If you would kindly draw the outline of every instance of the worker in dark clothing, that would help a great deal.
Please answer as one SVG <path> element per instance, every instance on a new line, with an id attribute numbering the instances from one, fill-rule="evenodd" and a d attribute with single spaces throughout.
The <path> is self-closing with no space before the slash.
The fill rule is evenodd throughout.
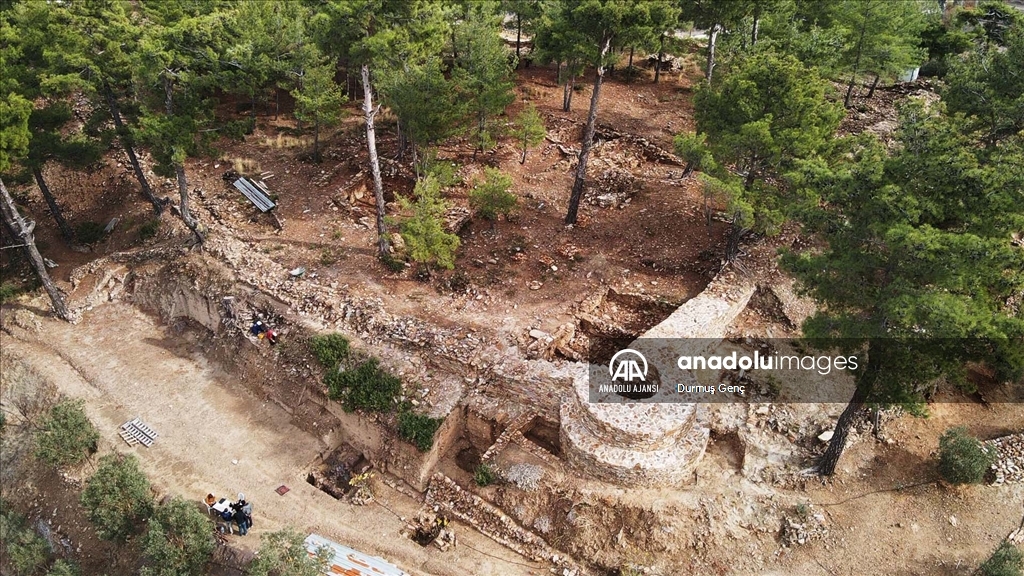
<path id="1" fill-rule="evenodd" d="M 258 337 L 268 331 L 268 327 L 260 320 L 256 320 L 253 324 L 250 329 L 250 333 L 254 336 Z"/>

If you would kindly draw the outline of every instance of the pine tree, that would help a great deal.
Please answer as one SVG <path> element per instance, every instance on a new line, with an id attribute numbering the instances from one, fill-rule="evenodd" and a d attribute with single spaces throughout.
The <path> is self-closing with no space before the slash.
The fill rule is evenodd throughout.
<path id="1" fill-rule="evenodd" d="M 81 134 L 64 135 L 68 121 L 73 117 L 70 106 L 64 100 L 49 103 L 33 110 L 29 120 L 29 126 L 32 136 L 27 154 L 23 162 L 31 173 L 45 200 L 63 238 L 69 243 L 74 240 L 74 232 L 64 215 L 62 210 L 44 178 L 43 169 L 48 161 L 54 160 L 63 165 L 73 168 L 83 168 L 101 159 L 101 150 L 96 142 L 88 140 Z"/>
<path id="2" fill-rule="evenodd" d="M 18 93 L 18 80 L 9 74 L 0 74 L 0 175 L 11 169 L 13 159 L 22 156 L 27 152 L 30 140 L 28 124 L 32 109 L 32 103 Z M 36 246 L 33 233 L 35 222 L 27 221 L 22 217 L 4 183 L 0 177 L 0 219 L 14 241 L 22 243 L 28 258 L 50 299 L 56 315 L 63 320 L 71 320 L 73 316 L 66 303 L 65 296 L 53 282 L 48 273 L 43 259 Z M 0 70 L 13 70 L 12 61 L 20 56 L 15 39 L 18 35 L 8 20 L 8 14 L 0 11 Z"/>
<path id="3" fill-rule="evenodd" d="M 491 15 L 480 9 L 471 9 L 465 20 L 456 24 L 454 36 L 460 47 L 459 56 L 455 61 L 452 73 L 458 90 L 466 94 L 469 112 L 474 118 L 476 126 L 477 145 L 474 152 L 482 152 L 493 145 L 490 117 L 503 113 L 506 107 L 514 100 L 513 85 L 511 78 L 513 66 L 509 61 L 507 51 L 500 36 L 501 16 Z"/>
<path id="4" fill-rule="evenodd" d="M 404 197 L 400 201 L 403 210 L 411 211 L 411 215 L 401 222 L 400 231 L 410 258 L 424 266 L 429 273 L 431 266 L 435 265 L 449 270 L 454 267 L 455 253 L 460 244 L 459 236 L 444 231 L 444 215 L 448 205 L 441 197 L 440 185 L 434 175 L 428 175 L 417 183 L 414 190 L 415 200 L 411 201 Z"/>
<path id="5" fill-rule="evenodd" d="M 492 221 L 492 230 L 500 214 L 508 216 L 517 204 L 517 197 L 510 190 L 513 181 L 510 176 L 495 168 L 484 168 L 485 177 L 483 181 L 474 186 L 470 193 L 470 204 L 481 217 Z"/>
<path id="6" fill-rule="evenodd" d="M 125 9 L 125 4 L 118 2 L 72 2 L 49 5 L 54 12 L 48 29 L 52 36 L 52 48 L 45 53 L 49 68 L 43 83 L 66 92 L 77 89 L 93 99 L 97 109 L 106 109 L 112 120 L 117 137 L 128 158 L 143 195 L 153 206 L 155 214 L 159 217 L 169 200 L 156 197 L 146 177 L 135 149 L 135 135 L 131 128 L 138 120 L 136 107 L 131 103 L 135 95 L 133 81 L 138 69 L 138 56 L 142 31 L 140 25 Z"/>
<path id="7" fill-rule="evenodd" d="M 1001 381 L 1019 378 L 1024 369 L 1024 320 L 1011 302 L 1024 290 L 1024 252 L 1012 244 L 1014 231 L 1024 228 L 1024 203 L 1020 203 L 1019 190 L 1024 189 L 1024 149 L 1019 142 L 993 153 L 977 145 L 977 137 L 962 118 L 943 115 L 940 106 L 911 102 L 901 111 L 898 147 L 891 156 L 873 139 L 859 138 L 832 168 L 818 162 L 806 165 L 792 184 L 808 200 L 798 216 L 809 232 L 817 233 L 826 246 L 819 252 L 785 256 L 784 263 L 822 306 L 804 325 L 805 336 L 850 339 L 867 351 L 866 367 L 857 374 L 855 394 L 837 422 L 834 434 L 816 469 L 823 475 L 832 475 L 842 452 L 849 428 L 866 403 L 899 404 L 917 413 L 923 412 L 923 391 L 937 377 L 968 387 L 965 364 L 978 361 L 992 367 Z"/>
<path id="8" fill-rule="evenodd" d="M 681 12 L 680 19 L 684 21 L 690 21 L 698 28 L 708 30 L 708 41 L 706 51 L 705 78 L 708 82 L 712 81 L 714 70 L 717 64 L 716 55 L 719 37 L 724 31 L 736 29 L 741 21 L 746 9 L 744 2 L 735 1 L 723 2 L 716 0 L 680 0 Z"/>
<path id="9" fill-rule="evenodd" d="M 568 45 L 567 50 L 580 55 L 581 61 L 590 62 L 596 69 L 595 81 L 577 165 L 576 173 L 565 220 L 566 224 L 575 224 L 583 191 L 589 154 L 593 144 L 601 87 L 612 46 L 625 39 L 642 35 L 641 31 L 653 29 L 652 14 L 669 13 L 668 3 L 658 0 L 639 3 L 626 2 L 619 0 L 588 0 L 578 1 L 562 0 L 550 30 L 562 32 L 576 30 L 567 39 L 579 43 L 574 46 Z"/>
<path id="10" fill-rule="evenodd" d="M 840 107 L 826 99 L 828 84 L 794 58 L 767 51 L 740 58 L 731 73 L 708 85 L 702 85 L 694 98 L 697 131 L 707 135 L 707 145 L 717 165 L 733 165 L 743 176 L 742 186 L 747 202 L 753 206 L 756 225 L 762 231 L 772 231 L 782 223 L 781 205 L 776 199 L 780 189 L 774 184 L 796 161 L 827 153 L 843 113 Z M 719 178 L 727 179 L 723 174 L 716 174 Z"/>
<path id="11" fill-rule="evenodd" d="M 868 97 L 872 95 L 880 77 L 891 77 L 923 62 L 924 53 L 920 46 L 920 35 L 924 27 L 925 21 L 918 2 L 914 0 L 846 0 L 836 5 L 836 22 L 850 32 L 849 48 L 843 55 L 845 67 L 850 75 L 844 105 L 849 108 L 856 80 L 865 72 L 874 75 L 874 82 Z"/>
<path id="12" fill-rule="evenodd" d="M 986 45 L 952 60 L 942 96 L 952 112 L 961 112 L 972 118 L 972 126 L 985 131 L 985 143 L 992 147 L 999 141 L 1014 137 L 1024 128 L 1024 24 L 1018 24 L 1004 34 L 1006 46 Z"/>
<path id="13" fill-rule="evenodd" d="M 208 516 L 198 510 L 194 504 L 179 497 L 175 497 L 168 502 L 158 507 L 148 522 L 148 528 L 142 542 L 143 554 L 149 564 L 140 570 L 140 576 L 200 576 L 206 573 L 205 569 L 212 557 L 215 547 L 213 525 Z"/>
<path id="14" fill-rule="evenodd" d="M 144 5 L 146 15 L 151 21 L 141 42 L 141 63 L 137 70 L 138 83 L 146 88 L 147 102 L 138 132 L 149 145 L 156 163 L 153 170 L 161 175 L 175 178 L 178 187 L 180 216 L 199 244 L 204 243 L 206 230 L 190 211 L 188 185 L 185 167 L 186 158 L 199 152 L 203 126 L 211 121 L 212 103 L 205 95 L 218 76 L 224 45 L 223 20 L 216 14 L 207 13 L 200 7 L 183 0 L 170 0 L 161 3 Z"/>
<path id="15" fill-rule="evenodd" d="M 413 161 L 418 174 L 423 166 L 420 160 L 427 158 L 423 151 L 439 142 L 463 131 L 468 102 L 458 96 L 456 82 L 446 77 L 440 58 L 431 57 L 419 63 L 409 63 L 400 68 L 384 71 L 378 83 L 385 102 L 397 117 L 412 150 Z"/>
<path id="16" fill-rule="evenodd" d="M 573 26 L 570 20 L 563 16 L 564 4 L 554 4 L 543 17 L 534 41 L 533 56 L 541 62 L 553 62 L 557 64 L 557 83 L 563 87 L 562 109 L 566 112 L 570 111 L 577 78 L 583 74 L 587 56 L 587 40 L 579 29 Z"/>
<path id="17" fill-rule="evenodd" d="M 321 128 L 335 125 L 341 117 L 341 106 L 346 100 L 334 78 L 336 70 L 334 64 L 322 58 L 315 47 L 309 57 L 309 63 L 303 73 L 300 87 L 291 92 L 296 101 L 296 118 L 312 124 L 314 131 L 314 142 L 312 156 L 314 162 L 320 162 L 320 134 Z"/>
<path id="18" fill-rule="evenodd" d="M 231 87 L 231 91 L 248 97 L 250 110 L 250 132 L 256 128 L 257 107 L 260 97 L 266 93 L 269 87 L 288 82 L 286 76 L 292 62 L 296 60 L 306 60 L 303 45 L 306 41 L 305 21 L 308 17 L 308 10 L 302 3 L 283 0 L 242 0 L 232 3 L 228 26 L 233 42 L 226 49 L 222 76 L 224 84 Z"/>
<path id="19" fill-rule="evenodd" d="M 309 26 L 313 36 L 326 54 L 348 58 L 349 66 L 359 66 L 363 89 L 363 106 L 368 154 L 373 182 L 376 207 L 377 247 L 378 257 L 382 259 L 389 257 L 389 246 L 386 226 L 384 194 L 376 144 L 375 119 L 381 105 L 373 106 L 374 87 L 389 70 L 400 67 L 405 62 L 419 62 L 426 56 L 439 54 L 444 27 L 437 4 L 423 0 L 331 0 L 318 6 Z"/>
<path id="20" fill-rule="evenodd" d="M 325 573 L 334 554 L 329 547 L 320 548 L 315 555 L 310 555 L 307 551 L 302 535 L 291 529 L 282 530 L 261 535 L 261 546 L 255 559 L 248 568 L 247 573 L 251 576 L 320 576 Z"/>
<path id="21" fill-rule="evenodd" d="M 81 495 L 81 502 L 88 518 L 96 528 L 97 535 L 102 539 L 121 542 L 126 541 L 136 528 L 149 514 L 153 506 L 149 481 L 141 470 L 137 458 L 133 455 L 110 454 L 101 458 L 94 474 L 87 479 Z"/>
<path id="22" fill-rule="evenodd" d="M 546 130 L 543 119 L 532 104 L 526 104 L 514 122 L 511 130 L 511 134 L 522 146 L 521 164 L 525 164 L 527 152 L 529 147 L 538 145 L 542 142 L 546 134 Z"/>

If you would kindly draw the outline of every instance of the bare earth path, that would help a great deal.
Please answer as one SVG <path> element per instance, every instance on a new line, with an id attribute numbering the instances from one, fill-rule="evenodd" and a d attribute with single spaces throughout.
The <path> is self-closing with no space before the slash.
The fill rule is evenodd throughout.
<path id="1" fill-rule="evenodd" d="M 16 330 L 17 337 L 3 336 L 3 346 L 55 383 L 63 394 L 84 399 L 89 416 L 101 431 L 101 452 L 113 450 L 136 453 L 153 483 L 161 492 L 198 500 L 208 493 L 232 497 L 243 491 L 255 507 L 255 525 L 248 537 L 228 536 L 235 545 L 256 549 L 260 534 L 290 526 L 304 533 L 316 532 L 363 551 L 382 556 L 412 574 L 435 576 L 542 574 L 547 570 L 539 565 L 530 570 L 530 562 L 468 528 L 456 527 L 460 540 L 457 550 L 442 553 L 434 548 L 424 548 L 399 534 L 405 523 L 395 516 L 412 517 L 421 504 L 384 486 L 380 498 L 395 514 L 376 503 L 361 507 L 341 503 L 304 482 L 304 470 L 325 446 L 321 440 L 291 425 L 290 415 L 273 403 L 262 401 L 190 349 L 190 343 L 126 304 L 107 304 L 87 313 L 77 326 L 45 319 L 42 330 Z M 121 423 L 138 416 L 161 435 L 152 447 L 127 447 L 116 434 Z M 292 489 L 282 497 L 273 491 L 283 483 Z"/>

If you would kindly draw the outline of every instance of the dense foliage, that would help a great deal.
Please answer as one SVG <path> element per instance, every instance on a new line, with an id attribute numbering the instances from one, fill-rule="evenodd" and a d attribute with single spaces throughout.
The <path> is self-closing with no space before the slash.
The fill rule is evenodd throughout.
<path id="1" fill-rule="evenodd" d="M 250 576 L 320 576 L 325 573 L 334 552 L 325 546 L 315 555 L 310 555 L 307 551 L 303 536 L 290 528 L 278 531 L 267 533 L 261 536 L 261 546 L 255 559 L 249 566 L 246 573 Z"/>
<path id="2" fill-rule="evenodd" d="M 311 348 L 318 361 L 324 369 L 329 371 L 337 369 L 341 361 L 348 357 L 349 351 L 349 342 L 342 334 L 333 333 L 322 335 L 316 335 L 311 338 Z"/>
<path id="3" fill-rule="evenodd" d="M 955 427 L 946 431 L 939 439 L 939 471 L 945 480 L 954 484 L 974 484 L 982 482 L 995 458 L 994 450 L 983 445 L 980 441 L 969 434 L 965 427 Z"/>
<path id="4" fill-rule="evenodd" d="M 36 435 L 36 457 L 50 465 L 57 467 L 73 466 L 82 462 L 90 455 L 96 451 L 99 434 L 84 412 L 84 402 L 66 399 L 53 406 L 39 423 L 39 429 Z"/>
<path id="5" fill-rule="evenodd" d="M 402 411 L 399 415 L 399 425 L 398 430 L 401 437 L 416 446 L 419 451 L 424 452 L 428 451 L 432 447 L 434 435 L 443 422 L 443 419 L 429 417 L 424 415 L 417 414 L 410 411 Z"/>
<path id="6" fill-rule="evenodd" d="M 0 171 L 6 227 L 21 237 L 60 317 L 71 318 L 3 182 L 37 186 L 60 233 L 69 243 L 99 240 L 98 226 L 65 214 L 46 177 L 49 165 L 84 171 L 115 143 L 158 218 L 165 207 L 148 182 L 152 174 L 173 180 L 178 193 L 176 212 L 200 243 L 209 232 L 188 204 L 195 191 L 188 159 L 212 155 L 219 137 L 239 138 L 258 129 L 259 113 L 279 115 L 282 95 L 294 97 L 294 116 L 312 137 L 312 160 L 319 160 L 349 101 L 361 100 L 368 172 L 373 179 L 377 254 L 394 271 L 402 269 L 397 257 L 408 257 L 426 271 L 454 268 L 460 239 L 445 226 L 450 180 L 430 168 L 439 151 L 470 145 L 476 154 L 493 150 L 498 139 L 508 134 L 522 157 L 544 139 L 544 121 L 530 104 L 513 120 L 504 116 L 515 99 L 513 72 L 529 62 L 550 68 L 551 79 L 564 86 L 563 109 L 570 110 L 577 77 L 594 78 L 564 222 L 576 224 L 599 117 L 602 81 L 637 50 L 658 52 L 654 81 L 659 80 L 665 50 L 680 47 L 676 32 L 692 25 L 706 32 L 697 60 L 704 77 L 694 95 L 696 133 L 678 134 L 674 148 L 686 161 L 685 176 L 698 172 L 707 219 L 724 207 L 733 224 L 725 259 L 734 262 L 740 242 L 782 230 L 787 220 L 797 220 L 822 249 L 786 257 L 784 263 L 821 307 L 803 329 L 809 335 L 854 338 L 870 357 L 827 453 L 830 472 L 857 410 L 867 403 L 897 403 L 921 413 L 928 384 L 940 376 L 965 385 L 965 362 L 985 363 L 1003 380 L 1024 372 L 1019 296 L 1024 282 L 1020 234 L 1024 227 L 1024 69 L 1024 16 L 1003 1 L 983 0 L 971 6 L 922 0 L 510 0 L 481 2 L 417 0 L 219 1 L 104 2 L 12 0 L 0 8 Z M 860 113 L 878 89 L 923 65 L 927 72 L 946 76 L 939 103 L 911 103 L 901 111 L 894 141 L 884 143 L 870 135 L 838 136 L 842 115 Z M 328 389 L 349 409 L 390 410 L 402 387 L 371 360 L 338 372 L 345 348 L 326 340 L 316 354 L 327 369 Z M 485 219 L 509 213 L 515 201 L 505 178 L 491 171 L 471 195 L 473 205 Z M 389 132 L 387 162 L 413 162 L 417 183 L 384 180 L 377 148 L 376 123 Z M 386 211 L 397 205 L 405 252 L 392 256 Z M 96 516 L 108 538 L 125 538 L 130 523 Z M 514 49 L 499 36 L 503 28 L 517 36 Z"/>
<path id="7" fill-rule="evenodd" d="M 978 572 L 981 576 L 1020 576 L 1024 575 L 1024 555 L 1016 546 L 1009 542 L 1004 540 L 990 557 L 979 567 Z"/>
<path id="8" fill-rule="evenodd" d="M 28 523 L 27 519 L 12 509 L 6 501 L 0 500 L 0 568 L 4 569 L 5 574 L 8 570 L 15 576 L 28 576 L 38 573 L 48 560 L 49 554 L 49 548 L 47 543 Z"/>
<path id="9" fill-rule="evenodd" d="M 139 572 L 143 576 L 200 576 L 206 573 L 205 569 L 212 556 L 215 547 L 214 528 L 210 518 L 198 509 L 195 503 L 176 497 L 157 508 L 147 524 L 148 529 L 142 541 L 143 553 L 147 565 Z"/>
<path id="10" fill-rule="evenodd" d="M 394 403 L 401 391 L 401 380 L 379 365 L 377 358 L 370 358 L 347 370 L 329 372 L 325 377 L 330 398 L 341 402 L 346 411 L 363 410 L 374 412 L 387 412 L 394 408 Z"/>
<path id="11" fill-rule="evenodd" d="M 132 455 L 111 454 L 101 458 L 94 474 L 88 478 L 81 496 L 81 502 L 88 518 L 96 528 L 97 535 L 105 540 L 124 541 L 133 535 L 144 519 L 148 517 L 153 507 L 149 481 L 139 467 L 138 459 Z"/>
<path id="12" fill-rule="evenodd" d="M 401 204 L 403 210 L 410 212 L 409 216 L 402 220 L 400 227 L 401 235 L 406 245 L 409 257 L 428 269 L 432 266 L 448 269 L 454 268 L 455 253 L 461 242 L 458 236 L 445 230 L 444 225 L 444 216 L 449 204 L 441 197 L 441 186 L 436 177 L 431 173 L 417 183 L 414 192 L 415 200 L 411 201 L 403 198 Z"/>
<path id="13" fill-rule="evenodd" d="M 511 177 L 497 169 L 485 168 L 483 181 L 476 184 L 470 193 L 470 205 L 476 210 L 478 215 L 494 222 L 501 215 L 508 216 L 517 204 L 517 197 L 510 190 L 512 183 Z"/>

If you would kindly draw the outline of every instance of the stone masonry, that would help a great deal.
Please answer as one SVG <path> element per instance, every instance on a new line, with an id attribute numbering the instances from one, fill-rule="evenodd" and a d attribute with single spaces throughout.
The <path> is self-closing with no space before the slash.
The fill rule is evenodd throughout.
<path id="1" fill-rule="evenodd" d="M 709 432 L 699 403 L 654 403 L 648 402 L 612 403 L 591 402 L 586 364 L 577 364 L 573 374 L 572 387 L 560 405 L 560 434 L 563 453 L 569 465 L 586 474 L 610 482 L 632 486 L 661 486 L 678 485 L 689 478 L 704 452 L 709 438 Z M 752 280 L 727 273 L 718 277 L 698 296 L 686 302 L 661 323 L 651 329 L 640 338 L 684 338 L 721 340 L 726 329 L 747 305 L 756 288 Z M 663 389 L 660 394 L 671 393 Z"/>

